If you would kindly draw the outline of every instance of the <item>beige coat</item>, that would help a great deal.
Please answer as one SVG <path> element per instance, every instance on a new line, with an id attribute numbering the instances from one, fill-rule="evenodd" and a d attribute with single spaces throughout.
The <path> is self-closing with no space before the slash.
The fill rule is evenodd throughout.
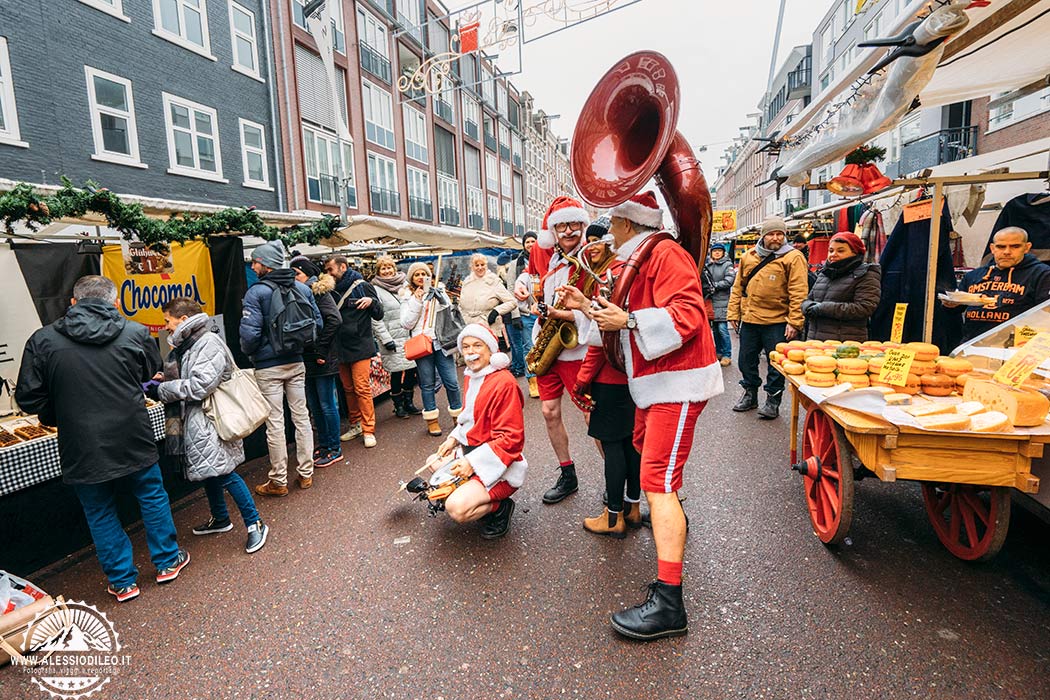
<path id="1" fill-rule="evenodd" d="M 490 328 L 498 337 L 501 333 L 503 326 L 502 320 L 498 318 L 495 323 L 489 324 L 487 319 L 493 308 L 500 315 L 517 311 L 517 301 L 494 272 L 487 271 L 484 277 L 479 279 L 472 272 L 462 281 L 459 304 L 465 323 L 477 323 Z"/>
<path id="2" fill-rule="evenodd" d="M 800 331 L 805 326 L 801 306 L 808 293 L 808 265 L 804 256 L 799 250 L 793 250 L 767 264 L 749 281 L 747 297 L 742 294 L 741 283 L 759 263 L 761 259 L 753 248 L 745 252 L 741 259 L 734 284 L 731 290 L 727 315 L 727 321 L 739 321 L 760 325 L 769 325 L 786 322 Z"/>

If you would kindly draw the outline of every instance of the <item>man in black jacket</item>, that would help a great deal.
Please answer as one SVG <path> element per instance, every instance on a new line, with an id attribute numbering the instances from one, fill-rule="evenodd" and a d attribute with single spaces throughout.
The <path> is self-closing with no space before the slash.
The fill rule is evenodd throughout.
<path id="1" fill-rule="evenodd" d="M 63 482 L 72 486 L 82 505 L 101 566 L 109 581 L 108 591 L 121 603 L 139 596 L 131 543 L 124 531 L 114 502 L 118 484 L 129 485 L 139 503 L 158 584 L 172 581 L 189 561 L 189 554 L 178 547 L 168 496 L 164 489 L 153 432 L 141 385 L 151 380 L 161 365 L 158 349 L 145 326 L 124 319 L 116 309 L 117 289 L 109 279 L 98 276 L 85 276 L 75 283 L 71 305 L 64 317 L 35 332 L 25 345 L 15 396 L 22 410 L 37 414 L 43 424 L 57 427 Z"/>
<path id="2" fill-rule="evenodd" d="M 346 398 L 351 428 L 340 438 L 346 442 L 362 434 L 365 447 L 375 447 L 377 443 L 375 435 L 375 415 L 370 377 L 371 361 L 377 351 L 371 325 L 372 320 L 382 320 L 384 311 L 374 288 L 355 270 L 351 269 L 345 257 L 337 255 L 326 262 L 326 271 L 337 280 L 334 293 L 342 320 L 337 337 L 340 365 L 340 374 Z"/>

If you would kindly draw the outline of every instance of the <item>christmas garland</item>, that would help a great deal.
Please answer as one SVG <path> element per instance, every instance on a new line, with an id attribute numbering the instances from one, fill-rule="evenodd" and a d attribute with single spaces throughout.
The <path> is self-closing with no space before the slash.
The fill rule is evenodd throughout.
<path id="1" fill-rule="evenodd" d="M 64 218 L 79 218 L 89 211 L 104 215 L 109 227 L 115 229 L 127 240 L 136 239 L 146 244 L 182 242 L 205 239 L 210 236 L 229 233 L 255 236 L 268 241 L 279 239 L 288 247 L 300 244 L 316 245 L 323 239 L 331 237 L 340 226 L 338 217 L 326 215 L 319 221 L 311 224 L 279 228 L 267 225 L 253 207 L 243 208 L 227 208 L 212 214 L 193 216 L 186 214 L 173 214 L 167 221 L 146 216 L 141 205 L 125 203 L 114 193 L 89 180 L 83 189 L 76 189 L 70 180 L 63 176 L 61 189 L 53 195 L 39 196 L 31 185 L 21 182 L 9 191 L 0 194 L 0 220 L 9 234 L 13 234 L 13 223 L 22 222 L 32 231 Z"/>
<path id="2" fill-rule="evenodd" d="M 856 148 L 845 157 L 845 163 L 848 165 L 863 165 L 883 160 L 886 154 L 886 149 L 882 147 L 876 146 L 861 145 Z"/>

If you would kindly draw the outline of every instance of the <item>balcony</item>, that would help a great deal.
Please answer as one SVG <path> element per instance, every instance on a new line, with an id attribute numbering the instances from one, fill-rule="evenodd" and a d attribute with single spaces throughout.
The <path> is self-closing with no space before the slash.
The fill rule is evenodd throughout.
<path id="1" fill-rule="evenodd" d="M 517 225 L 515 228 L 516 232 L 516 236 L 519 241 L 524 237 L 525 229 L 523 225 Z"/>
<path id="2" fill-rule="evenodd" d="M 409 101 L 415 102 L 425 107 L 426 101 L 426 91 L 421 88 L 411 88 L 401 93 L 403 98 Z"/>
<path id="3" fill-rule="evenodd" d="M 308 196 L 311 201 L 318 201 L 325 204 L 334 205 L 340 204 L 337 198 L 338 190 L 338 177 L 334 175 L 321 174 L 316 178 L 308 176 Z M 356 188 L 353 184 L 349 184 L 346 188 L 345 201 L 347 208 L 357 208 L 357 201 Z M 348 176 L 347 180 L 352 183 L 353 181 L 352 177 Z"/>
<path id="4" fill-rule="evenodd" d="M 484 136 L 484 143 L 486 147 L 493 152 L 497 152 L 497 145 L 495 136 L 491 134 L 487 133 Z"/>
<path id="5" fill-rule="evenodd" d="M 429 222 L 433 220 L 433 207 L 430 200 L 418 197 L 409 196 L 409 216 L 413 219 Z"/>
<path id="6" fill-rule="evenodd" d="M 457 208 L 449 206 L 441 206 L 439 209 L 439 219 L 440 223 L 453 226 L 460 226 L 460 214 Z"/>
<path id="7" fill-rule="evenodd" d="M 370 199 L 371 209 L 373 213 L 400 216 L 400 200 L 398 192 L 374 187 L 370 187 Z"/>
<path id="8" fill-rule="evenodd" d="M 485 220 L 483 214 L 475 212 L 470 212 L 467 218 L 467 224 L 468 228 L 476 230 L 482 230 L 485 225 Z"/>
<path id="9" fill-rule="evenodd" d="M 361 68 L 382 81 L 389 85 L 391 84 L 391 65 L 389 60 L 380 54 L 370 46 L 362 41 L 359 43 Z"/>
<path id="10" fill-rule="evenodd" d="M 479 127 L 477 123 L 469 120 L 464 120 L 464 133 L 468 136 L 476 141 L 479 141 Z"/>
<path id="11" fill-rule="evenodd" d="M 390 20 L 395 18 L 393 0 L 368 0 L 369 4 L 384 13 Z"/>
<path id="12" fill-rule="evenodd" d="M 501 159 L 506 162 L 510 162 L 511 153 L 509 147 L 500 144 L 499 149 L 499 154 Z"/>
<path id="13" fill-rule="evenodd" d="M 943 130 L 904 144 L 901 150 L 900 173 L 913 173 L 929 167 L 960 160 L 977 154 L 976 143 L 977 125 Z"/>
<path id="14" fill-rule="evenodd" d="M 454 125 L 455 121 L 454 111 L 452 105 L 444 100 L 437 97 L 434 102 L 436 115 L 448 123 Z"/>
<path id="15" fill-rule="evenodd" d="M 500 220 L 497 218 L 493 218 L 489 217 L 487 221 L 488 223 L 487 229 L 491 232 L 497 234 L 501 233 Z"/>
<path id="16" fill-rule="evenodd" d="M 522 167 L 522 159 L 520 154 L 514 153 L 512 159 L 513 165 L 520 170 Z"/>
<path id="17" fill-rule="evenodd" d="M 514 231 L 514 226 L 512 222 L 503 219 L 502 224 L 502 230 L 503 234 L 508 236 L 513 235 Z"/>
<path id="18" fill-rule="evenodd" d="M 792 216 L 795 212 L 803 210 L 808 207 L 807 198 L 803 197 L 798 198 L 789 198 L 784 200 L 783 205 L 783 214 L 784 218 Z"/>

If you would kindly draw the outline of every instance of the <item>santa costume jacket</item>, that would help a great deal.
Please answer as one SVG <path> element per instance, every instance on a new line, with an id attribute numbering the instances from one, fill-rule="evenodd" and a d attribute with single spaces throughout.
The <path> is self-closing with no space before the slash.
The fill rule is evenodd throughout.
<path id="1" fill-rule="evenodd" d="M 700 280 L 696 264 L 683 247 L 668 239 L 656 245 L 640 268 L 628 294 L 627 310 L 635 315 L 636 330 L 620 330 L 620 340 L 623 345 L 630 392 L 637 406 L 644 409 L 656 404 L 695 403 L 706 401 L 724 391 L 721 368 L 717 361 L 713 339 L 705 312 Z M 617 257 L 626 261 L 637 248 L 653 232 L 636 236 L 617 250 Z"/>
<path id="2" fill-rule="evenodd" d="M 543 301 L 552 307 L 555 296 L 555 289 L 568 283 L 571 272 L 575 268 L 565 258 L 560 248 L 555 243 L 554 233 L 544 229 L 540 234 L 531 254 L 527 271 L 531 275 L 539 275 L 543 283 Z M 574 361 L 583 360 L 587 351 L 586 343 L 582 340 L 588 337 L 591 321 L 582 311 L 573 311 L 575 325 L 580 342 L 575 348 L 562 350 L 558 357 L 558 361 Z M 587 214 L 581 214 L 575 209 L 558 211 L 548 215 L 547 226 L 552 227 L 558 223 L 582 220 Z M 581 273 L 574 286 L 582 290 L 588 278 Z M 534 343 L 542 327 L 540 323 L 533 325 L 532 336 Z"/>
<path id="3" fill-rule="evenodd" d="M 523 395 L 510 371 L 506 369 L 495 369 L 491 365 L 477 372 L 467 369 L 464 373 L 464 405 L 452 434 L 456 441 L 467 448 L 463 450 L 466 459 L 487 490 L 503 479 L 515 489 L 522 485 L 528 465 L 522 454 L 524 446 Z"/>

